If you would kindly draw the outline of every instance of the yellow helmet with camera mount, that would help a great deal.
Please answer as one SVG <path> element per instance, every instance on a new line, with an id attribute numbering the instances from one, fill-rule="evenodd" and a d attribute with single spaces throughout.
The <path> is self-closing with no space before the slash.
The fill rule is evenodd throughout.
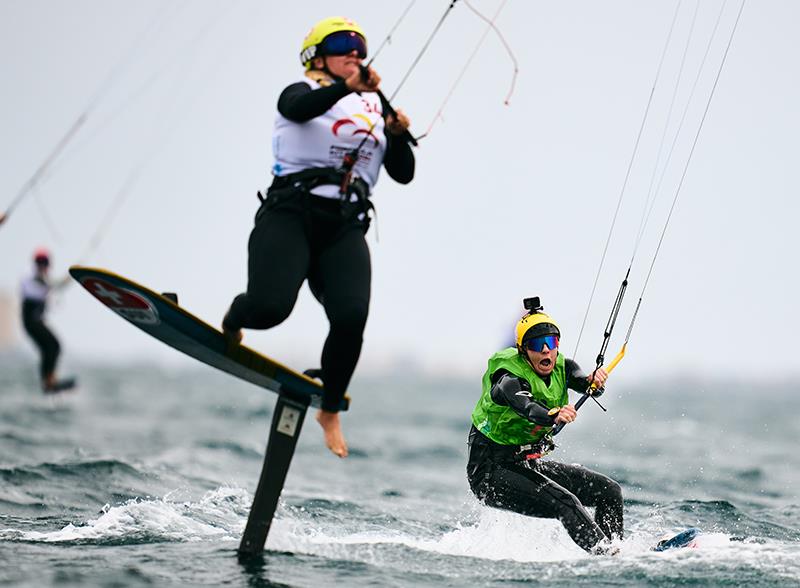
<path id="1" fill-rule="evenodd" d="M 515 342 L 518 350 L 522 350 L 525 342 L 532 338 L 547 335 L 554 335 L 560 337 L 560 329 L 555 321 L 548 315 L 542 312 L 543 308 L 540 304 L 538 297 L 524 299 L 523 303 L 528 313 L 519 320 L 515 328 Z"/>

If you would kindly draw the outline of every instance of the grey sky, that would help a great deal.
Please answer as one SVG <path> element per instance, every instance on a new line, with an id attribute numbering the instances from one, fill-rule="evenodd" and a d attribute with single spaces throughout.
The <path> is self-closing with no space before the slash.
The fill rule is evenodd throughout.
<path id="1" fill-rule="evenodd" d="M 405 7 L 406 2 L 161 2 L 4 0 L 0 4 L 0 163 L 0 207 L 2 211 L 101 87 L 88 121 L 38 190 L 21 204 L 0 232 L 0 291 L 15 294 L 34 248 L 44 244 L 54 250 L 54 269 L 60 274 L 80 256 L 131 173 L 137 178 L 99 248 L 85 261 L 132 278 L 156 290 L 177 291 L 185 308 L 215 325 L 246 281 L 246 244 L 257 202 L 255 192 L 269 183 L 271 123 L 280 89 L 302 76 L 298 55 L 301 40 L 314 21 L 339 12 L 360 22 L 375 50 Z M 490 35 L 431 134 L 417 151 L 418 173 L 412 185 L 399 187 L 384 172 L 374 194 L 379 220 L 368 236 L 373 256 L 373 299 L 360 368 L 379 369 L 399 360 L 434 369 L 480 375 L 487 357 L 501 345 L 521 311 L 520 298 L 536 294 L 561 325 L 565 352 L 572 352 L 676 2 L 550 2 L 511 0 L 497 22 L 519 60 L 519 75 L 510 106 L 503 106 L 513 67 L 497 37 Z M 800 4 L 792 1 L 750 0 L 745 9 L 647 291 L 619 379 L 630 382 L 648 373 L 703 372 L 749 376 L 797 371 L 793 348 L 798 326 L 795 307 L 798 200 L 798 80 Z M 592 365 L 612 302 L 629 260 L 695 2 L 683 2 L 577 360 Z M 180 362 L 178 354 L 131 328 L 77 287 L 71 287 L 49 314 L 69 357 Z M 410 115 L 416 134 L 426 129 L 485 26 L 460 2 L 395 102 Z M 629 290 L 610 353 L 621 343 L 740 3 L 728 1 L 718 32 L 633 269 Z M 315 365 L 328 327 L 323 312 L 305 288 L 290 320 L 269 333 L 246 333 L 245 343 L 301 369 Z M 374 64 L 390 94 L 448 3 L 419 1 Z M 673 118 L 678 120 L 722 2 L 702 1 Z M 491 15 L 499 2 L 474 0 L 474 6 Z M 147 29 L 152 36 L 132 54 L 128 53 Z"/>

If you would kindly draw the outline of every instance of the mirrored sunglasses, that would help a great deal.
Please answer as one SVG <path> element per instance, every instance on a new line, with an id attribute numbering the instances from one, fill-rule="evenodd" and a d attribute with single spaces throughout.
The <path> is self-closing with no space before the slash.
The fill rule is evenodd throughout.
<path id="1" fill-rule="evenodd" d="M 367 55 L 367 48 L 365 39 L 358 34 L 352 31 L 339 31 L 326 36 L 320 45 L 320 54 L 325 55 L 346 55 L 355 50 L 359 58 L 365 59 Z"/>
<path id="2" fill-rule="evenodd" d="M 545 344 L 551 350 L 559 348 L 559 337 L 555 335 L 546 335 L 544 336 L 534 337 L 525 342 L 525 345 L 527 349 L 537 352 L 542 352 Z"/>

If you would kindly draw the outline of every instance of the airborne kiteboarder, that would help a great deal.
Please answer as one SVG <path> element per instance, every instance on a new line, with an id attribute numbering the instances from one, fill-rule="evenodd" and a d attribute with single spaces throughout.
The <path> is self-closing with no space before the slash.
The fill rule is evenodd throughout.
<path id="1" fill-rule="evenodd" d="M 370 198 L 382 165 L 393 179 L 405 185 L 414 178 L 415 160 L 409 142 L 409 119 L 400 111 L 395 112 L 379 93 L 380 78 L 374 70 L 361 64 L 367 55 L 366 35 L 356 23 L 344 17 L 331 17 L 315 24 L 302 43 L 300 59 L 307 72 L 302 80 L 286 87 L 279 97 L 273 137 L 274 163 L 272 170 L 274 179 L 259 209 L 249 241 L 248 282 L 246 292 L 235 297 L 221 325 L 228 338 L 241 341 L 241 329 L 268 329 L 281 323 L 290 315 L 303 282 L 308 280 L 312 292 L 324 307 L 331 327 L 322 352 L 320 374 L 325 392 L 317 419 L 323 428 L 326 445 L 340 458 L 349 454 L 339 421 L 338 408 L 358 362 L 369 308 L 371 274 L 370 255 L 365 236 L 373 207 Z"/>

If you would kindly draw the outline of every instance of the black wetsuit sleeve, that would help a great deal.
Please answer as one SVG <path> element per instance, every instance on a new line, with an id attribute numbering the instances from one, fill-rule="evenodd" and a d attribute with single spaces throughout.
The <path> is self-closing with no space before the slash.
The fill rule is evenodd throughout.
<path id="1" fill-rule="evenodd" d="M 568 388 L 582 393 L 586 392 L 588 383 L 588 376 L 573 359 L 565 359 L 565 370 Z M 602 395 L 605 389 L 594 390 L 593 396 L 598 397 Z"/>
<path id="2" fill-rule="evenodd" d="M 528 382 L 504 370 L 498 370 L 492 377 L 493 385 L 490 392 L 492 401 L 501 406 L 509 406 L 520 416 L 535 424 L 545 426 L 551 426 L 555 425 L 554 418 L 548 415 L 548 408 L 532 398 L 530 386 Z"/>
<path id="3" fill-rule="evenodd" d="M 415 157 L 409 143 L 401 137 L 393 135 L 387 130 L 385 134 L 387 138 L 387 146 L 383 162 L 385 168 L 390 177 L 399 183 L 404 184 L 410 183 L 413 179 L 415 171 Z"/>
<path id="4" fill-rule="evenodd" d="M 415 158 L 411 146 L 405 137 L 393 135 L 386 127 L 384 133 L 387 140 L 387 147 L 384 157 L 383 164 L 390 177 L 399 183 L 404 184 L 410 183 L 413 179 L 415 171 Z M 380 96 L 382 108 L 384 114 L 392 110 L 391 106 L 382 96 Z"/>
<path id="5" fill-rule="evenodd" d="M 297 82 L 285 88 L 278 99 L 278 112 L 289 120 L 298 123 L 306 122 L 323 114 L 331 108 L 341 99 L 351 92 L 342 80 L 325 87 L 314 89 L 304 82 Z"/>

